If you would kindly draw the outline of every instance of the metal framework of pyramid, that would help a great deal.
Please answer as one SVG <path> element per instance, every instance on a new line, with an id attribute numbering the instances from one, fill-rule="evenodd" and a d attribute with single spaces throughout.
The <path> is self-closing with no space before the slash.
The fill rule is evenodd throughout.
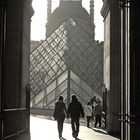
<path id="1" fill-rule="evenodd" d="M 30 59 L 31 66 L 30 69 L 30 82 L 32 91 L 31 92 L 31 108 L 39 108 L 50 109 L 54 108 L 54 104 L 60 95 L 63 95 L 66 103 L 69 103 L 71 94 L 76 94 L 83 105 L 89 101 L 91 97 L 96 96 L 101 99 L 101 87 L 103 75 L 103 45 L 98 42 L 93 40 L 92 31 L 87 22 L 76 18 L 66 18 L 64 22 L 55 27 L 52 33 L 38 46 L 31 52 Z"/>

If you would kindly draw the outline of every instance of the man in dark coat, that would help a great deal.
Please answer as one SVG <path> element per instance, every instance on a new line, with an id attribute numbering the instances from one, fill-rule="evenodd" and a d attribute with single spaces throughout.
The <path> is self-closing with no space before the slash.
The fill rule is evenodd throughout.
<path id="1" fill-rule="evenodd" d="M 79 119 L 80 117 L 84 118 L 84 112 L 83 108 L 81 104 L 78 100 L 76 96 L 77 95 L 72 95 L 72 101 L 69 103 L 67 117 L 69 118 L 70 116 L 71 120 L 72 132 L 73 137 L 76 138 L 77 138 L 79 132 L 79 128 L 80 124 L 79 123 Z"/>
<path id="2" fill-rule="evenodd" d="M 67 114 L 66 107 L 66 106 L 64 102 L 63 101 L 63 96 L 60 96 L 58 101 L 55 103 L 55 107 L 53 115 L 54 119 L 57 120 L 58 129 L 59 137 L 61 138 L 62 137 L 63 125 L 65 117 L 66 112 Z"/>

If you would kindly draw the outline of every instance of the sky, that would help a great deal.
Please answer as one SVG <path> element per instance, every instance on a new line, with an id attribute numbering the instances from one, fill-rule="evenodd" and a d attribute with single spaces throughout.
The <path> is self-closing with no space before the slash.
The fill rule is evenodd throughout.
<path id="1" fill-rule="evenodd" d="M 47 20 L 47 0 L 33 0 L 32 2 L 32 6 L 34 10 L 35 13 L 34 14 L 32 17 L 31 22 L 31 40 L 38 40 L 36 41 L 44 40 L 45 38 L 45 31 L 46 31 L 45 27 Z M 104 27 L 103 18 L 100 13 L 102 6 L 103 5 L 102 0 L 94 0 L 94 12 L 95 28 L 95 40 L 103 41 L 104 39 Z M 82 5 L 89 13 L 89 1 L 91 0 L 82 0 Z M 59 0 L 52 0 L 52 13 L 54 9 L 59 6 Z"/>

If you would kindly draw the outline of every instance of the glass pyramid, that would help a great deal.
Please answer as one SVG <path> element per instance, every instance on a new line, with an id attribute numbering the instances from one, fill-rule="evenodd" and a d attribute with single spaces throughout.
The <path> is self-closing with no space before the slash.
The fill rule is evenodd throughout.
<path id="1" fill-rule="evenodd" d="M 31 66 L 30 69 L 31 74 L 30 75 L 30 82 L 32 91 L 31 92 L 31 108 L 43 108 L 52 109 L 54 108 L 54 104 L 60 95 L 63 95 L 66 103 L 69 103 L 71 94 L 76 94 L 83 105 L 89 101 L 91 97 L 96 96 L 101 99 L 101 87 L 103 75 L 103 70 L 102 66 L 103 62 L 103 44 L 93 40 L 92 31 L 87 22 L 79 19 L 73 18 L 66 18 L 63 23 L 57 25 L 51 34 L 31 52 L 30 59 Z"/>

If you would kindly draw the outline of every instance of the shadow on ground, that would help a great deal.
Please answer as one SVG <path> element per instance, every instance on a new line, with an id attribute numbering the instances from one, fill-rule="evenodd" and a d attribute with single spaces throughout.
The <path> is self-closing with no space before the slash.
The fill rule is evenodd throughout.
<path id="1" fill-rule="evenodd" d="M 103 134 L 108 135 L 107 132 L 106 132 L 101 129 L 91 128 L 92 130 L 98 133 L 99 133 Z"/>

